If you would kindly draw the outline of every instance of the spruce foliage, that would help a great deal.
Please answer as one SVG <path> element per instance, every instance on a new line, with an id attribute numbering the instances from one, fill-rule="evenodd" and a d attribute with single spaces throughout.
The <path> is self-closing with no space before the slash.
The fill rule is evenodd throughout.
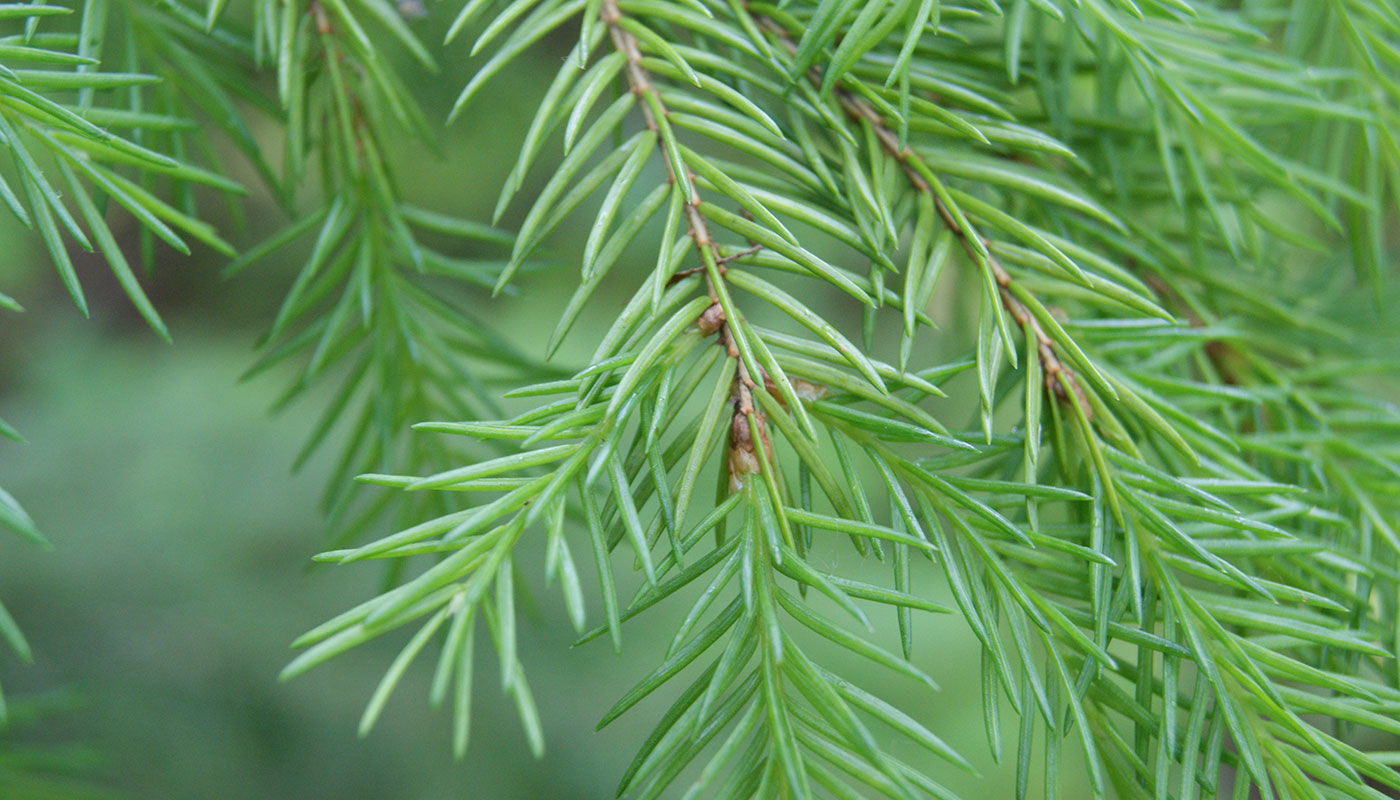
<path id="1" fill-rule="evenodd" d="M 490 649 L 534 751 L 544 753 L 541 719 L 517 645 L 523 575 L 542 569 L 579 634 L 654 665 L 602 717 L 605 726 L 656 693 L 668 699 L 617 788 L 634 797 L 954 797 L 919 766 L 988 747 L 1018 775 L 1018 797 L 1052 796 L 1060 770 L 1083 770 L 1097 797 L 1382 797 L 1399 790 L 1400 410 L 1388 397 L 1397 369 L 1394 275 L 1400 230 L 1400 16 L 1388 0 L 973 0 L 469 0 L 430 7 L 379 0 L 256 0 L 198 11 L 175 0 L 87 0 L 78 25 L 47 33 L 56 5 L 0 6 L 17 31 L 0 42 L 0 137 L 15 160 L 0 199 L 42 238 L 75 302 L 84 307 L 66 243 L 99 249 L 153 329 L 165 333 L 104 220 L 111 209 L 140 222 L 143 256 L 193 240 L 233 253 L 201 215 L 195 186 L 237 196 L 206 136 L 233 142 L 292 214 L 286 229 L 231 261 L 231 275 L 299 242 L 310 249 L 253 366 L 301 365 L 287 401 L 322 381 L 336 386 L 308 445 L 340 448 L 326 503 L 338 541 L 318 561 L 390 563 L 385 590 L 301 636 L 288 678 L 392 631 L 408 637 L 363 712 L 367 732 L 414 661 L 435 655 L 429 701 L 450 706 L 455 752 L 467 748 L 480 651 Z M 544 39 L 570 47 L 524 130 L 490 225 L 407 203 L 385 143 L 411 135 L 429 147 L 439 126 L 413 100 L 440 60 L 473 58 L 477 68 L 451 109 L 460 124 L 492 121 L 474 102 L 487 82 L 542 52 Z M 893 675 L 934 690 L 947 665 L 918 633 L 927 614 L 956 614 L 978 640 L 987 741 L 952 741 L 926 713 L 880 696 Z M 555 275 L 573 288 L 544 353 L 521 352 L 466 311 L 465 290 L 514 291 L 566 221 L 578 217 L 588 238 Z M 579 370 L 549 361 L 606 285 L 627 295 Z M 625 622 L 669 608 L 681 621 L 666 642 L 633 642 Z M 430 244 L 457 237 L 500 249 L 497 262 L 455 259 Z M 249 133 L 249 113 L 278 125 L 282 152 L 267 158 Z M 452 18 L 443 48 L 428 47 L 417 32 L 423 12 Z M 37 538 L 20 508 L 0 492 L 0 521 Z M 837 674 L 833 647 L 866 660 L 867 668 Z M 0 608 L 0 630 L 23 655 L 23 639 Z M 875 636 L 876 614 L 892 617 L 897 639 Z M 1032 757 L 1046 763 L 1046 786 L 1030 786 Z M 854 550 L 838 570 L 823 553 Z"/>

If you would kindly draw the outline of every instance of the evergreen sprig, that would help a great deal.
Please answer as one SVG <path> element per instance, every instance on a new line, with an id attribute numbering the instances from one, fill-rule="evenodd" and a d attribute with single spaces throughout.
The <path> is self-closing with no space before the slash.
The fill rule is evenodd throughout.
<path id="1" fill-rule="evenodd" d="M 189 163 L 183 143 L 195 125 L 170 99 L 174 91 L 164 85 L 154 92 L 158 110 L 152 111 L 148 90 L 162 75 L 138 71 L 143 63 L 133 55 L 126 59 L 128 72 L 98 68 L 107 17 L 107 3 L 103 0 L 86 9 L 76 32 L 40 32 L 41 20 L 64 17 L 72 9 L 37 4 L 4 6 L 0 16 L 14 30 L 0 46 L 0 137 L 13 160 L 19 191 L 0 178 L 0 199 L 24 225 L 38 232 L 75 304 L 86 314 L 87 304 L 65 242 L 65 235 L 86 250 L 98 249 L 135 307 L 160 336 L 169 338 L 163 322 L 147 298 L 102 213 L 109 199 L 130 214 L 148 235 L 181 252 L 189 253 L 188 237 L 231 256 L 235 253 L 198 214 L 193 201 L 192 187 L 207 186 L 226 193 L 241 194 L 241 187 L 218 173 Z M 134 54 L 142 38 L 168 43 L 156 51 L 178 48 L 179 6 L 131 3 L 122 21 L 128 29 L 127 43 Z M 46 168 L 62 180 L 57 185 L 45 172 Z M 158 36 L 148 32 L 156 24 L 162 29 Z M 17 304 L 5 297 L 5 306 L 15 309 Z"/>
<path id="2" fill-rule="evenodd" d="M 503 246 L 514 241 L 507 232 L 408 204 L 385 152 L 386 143 L 406 134 L 432 147 L 431 130 L 403 82 L 386 64 L 364 30 L 370 23 L 398 39 L 425 69 L 435 67 L 396 11 L 379 1 L 348 6 L 340 3 L 259 3 L 254 6 L 255 54 L 276 71 L 278 99 L 285 119 L 282 194 L 290 206 L 310 174 L 320 178 L 315 208 L 229 265 L 229 276 L 307 239 L 312 248 L 263 340 L 264 354 L 248 376 L 289 360 L 301 361 L 299 373 L 277 404 L 283 407 L 323 378 L 339 385 L 297 459 L 299 465 L 327 440 L 344 418 L 339 452 L 323 504 L 346 542 L 384 516 L 401 522 L 444 512 L 448 506 L 424 496 L 426 504 L 402 503 L 402 493 L 385 493 L 372 500 L 357 497 L 351 478 L 362 473 L 429 469 L 462 455 L 429 440 L 400 436 L 410 425 L 425 418 L 488 416 L 500 412 L 490 383 L 540 375 L 542 368 L 462 309 L 453 285 L 492 286 L 498 265 L 451 255 L 460 245 Z M 429 241 L 448 242 L 441 250 Z"/>

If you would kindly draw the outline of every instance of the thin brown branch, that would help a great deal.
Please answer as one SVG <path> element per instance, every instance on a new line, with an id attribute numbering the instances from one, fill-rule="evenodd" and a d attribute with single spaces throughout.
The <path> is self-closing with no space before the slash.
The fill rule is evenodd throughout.
<path id="1" fill-rule="evenodd" d="M 744 250 L 732 253 L 717 260 L 717 263 L 723 265 L 746 257 L 758 253 L 763 249 L 761 245 L 754 245 Z"/>

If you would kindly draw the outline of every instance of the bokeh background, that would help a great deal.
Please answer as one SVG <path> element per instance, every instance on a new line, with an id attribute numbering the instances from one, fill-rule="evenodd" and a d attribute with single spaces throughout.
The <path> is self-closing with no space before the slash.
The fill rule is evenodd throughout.
<path id="1" fill-rule="evenodd" d="M 577 649 L 553 588 L 543 588 L 538 559 L 520 558 L 532 597 L 521 653 L 544 721 L 548 753 L 541 763 L 530 758 L 511 703 L 499 693 L 493 653 L 480 648 L 471 751 L 461 763 L 451 760 L 448 714 L 426 708 L 430 656 L 416 664 L 368 739 L 355 735 L 362 706 L 408 630 L 352 652 L 288 684 L 276 681 L 296 635 L 369 596 L 381 575 L 374 567 L 310 568 L 310 559 L 332 536 L 315 505 L 330 465 L 323 455 L 294 474 L 288 469 L 325 396 L 313 393 L 275 417 L 268 411 L 289 376 L 275 372 L 243 383 L 256 343 L 298 266 L 293 259 L 263 264 L 230 281 L 218 280 L 221 257 L 201 249 L 188 259 L 166 251 L 145 284 L 172 330 L 174 345 L 163 345 L 136 316 L 100 261 L 83 253 L 77 264 L 94 311 L 85 321 L 69 302 L 36 238 L 8 219 L 0 223 L 0 285 L 28 310 L 0 315 L 0 415 L 27 437 L 27 446 L 0 441 L 0 484 L 18 497 L 56 547 L 51 553 L 0 539 L 0 593 L 34 646 L 36 664 L 23 667 L 8 651 L 0 653 L 0 681 L 16 707 L 15 722 L 41 710 L 0 744 L 0 764 L 44 764 L 56 752 L 80 773 L 47 786 L 0 789 L 6 797 L 265 798 L 605 798 L 666 702 L 653 697 L 603 732 L 594 723 L 622 692 L 658 663 L 677 609 L 628 626 L 620 658 L 601 640 Z M 472 219 L 486 220 L 534 104 L 566 52 L 563 40 L 548 43 L 495 82 L 469 114 L 444 133 L 442 158 L 405 136 L 393 157 L 412 201 Z M 955 616 L 924 620 L 915 643 L 917 660 L 944 688 L 935 696 L 874 667 L 841 663 L 953 743 L 979 766 L 981 777 L 932 763 L 925 753 L 896 748 L 969 797 L 1009 798 L 1014 779 L 1015 716 L 1004 715 L 1002 736 L 1012 764 L 992 764 L 984 733 L 975 642 Z M 560 277 L 527 276 L 514 296 L 467 295 L 470 311 L 536 354 L 565 301 L 588 218 L 586 211 L 553 242 Z M 559 360 L 578 365 L 593 336 L 620 308 L 629 278 L 650 269 L 650 254 L 634 257 L 584 317 Z M 475 64 L 465 56 L 468 38 L 447 51 L 443 75 L 429 77 L 405 63 L 430 119 L 440 119 Z M 246 248 L 286 220 L 246 170 L 238 175 L 253 189 L 244 226 L 208 205 L 227 238 Z M 1063 797 L 1081 797 L 1073 751 L 1066 749 Z M 890 612 L 877 617 L 883 643 L 897 649 Z M 846 546 L 823 556 L 849 570 L 858 557 Z M 136 246 L 130 224 L 112 217 L 128 248 Z M 429 18 L 423 36 L 439 42 L 442 21 Z M 933 580 L 925 580 L 924 594 L 950 603 Z M 816 300 L 817 307 L 838 315 L 851 307 Z M 257 132 L 275 151 L 278 131 L 264 128 Z M 948 418 L 961 425 L 970 409 L 953 406 Z"/>

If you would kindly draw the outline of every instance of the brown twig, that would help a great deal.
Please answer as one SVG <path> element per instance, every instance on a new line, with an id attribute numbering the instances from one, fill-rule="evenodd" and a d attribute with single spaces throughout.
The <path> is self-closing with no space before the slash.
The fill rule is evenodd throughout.
<path id="1" fill-rule="evenodd" d="M 723 265 L 746 257 L 750 255 L 754 255 L 762 250 L 762 245 L 754 245 L 744 250 L 736 252 L 724 257 L 717 259 L 718 264 Z"/>

